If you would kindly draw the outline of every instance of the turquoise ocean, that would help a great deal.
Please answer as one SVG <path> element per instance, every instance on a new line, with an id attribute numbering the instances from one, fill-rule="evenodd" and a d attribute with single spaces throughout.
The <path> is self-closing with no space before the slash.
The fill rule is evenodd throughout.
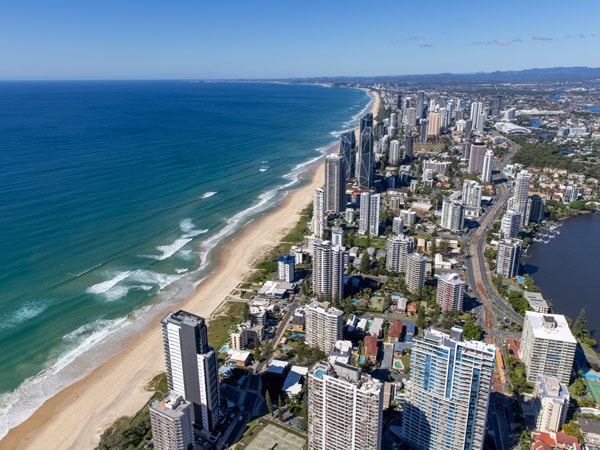
<path id="1" fill-rule="evenodd" d="M 58 391 L 81 378 L 120 349 L 123 340 L 156 322 L 163 312 L 190 295 L 210 270 L 213 251 L 253 219 L 276 205 L 289 190 L 299 186 L 299 175 L 321 157 L 341 132 L 356 126 L 358 117 L 370 104 L 370 95 L 360 90 L 304 85 L 170 81 L 62 82 L 0 82 L 0 438 Z"/>

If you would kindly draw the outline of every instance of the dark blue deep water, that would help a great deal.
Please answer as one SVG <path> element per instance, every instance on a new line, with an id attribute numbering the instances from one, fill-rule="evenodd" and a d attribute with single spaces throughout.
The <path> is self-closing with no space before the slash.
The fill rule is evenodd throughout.
<path id="1" fill-rule="evenodd" d="M 118 340 L 144 326 L 144 315 L 158 304 L 171 304 L 189 295 L 210 266 L 210 251 L 275 202 L 298 183 L 298 174 L 345 130 L 355 125 L 354 119 L 371 100 L 364 91 L 299 85 L 165 81 L 149 82 L 0 82 L 0 321 L 0 437 L 55 392 L 81 376 L 118 347 Z"/>

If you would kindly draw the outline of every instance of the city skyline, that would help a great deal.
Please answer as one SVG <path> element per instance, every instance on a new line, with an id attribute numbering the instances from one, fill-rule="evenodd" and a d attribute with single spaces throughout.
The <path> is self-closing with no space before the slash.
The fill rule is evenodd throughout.
<path id="1" fill-rule="evenodd" d="M 388 4 L 384 14 L 365 14 L 358 2 L 345 3 L 343 8 L 337 5 L 303 3 L 294 4 L 266 1 L 249 4 L 235 0 L 225 12 L 218 4 L 184 4 L 177 8 L 166 8 L 163 3 L 154 1 L 137 4 L 108 1 L 84 6 L 67 0 L 50 4 L 38 1 L 4 6 L 0 35 L 7 44 L 0 52 L 4 62 L 0 75 L 0 80 L 50 79 L 218 79 L 427 74 L 447 72 L 458 73 L 565 66 L 600 66 L 600 58 L 595 51 L 600 39 L 594 20 L 600 10 L 600 5 L 589 4 L 576 21 L 565 21 L 560 11 L 565 5 L 556 1 L 545 2 L 542 9 L 539 5 L 506 1 L 499 8 L 472 2 L 459 5 L 439 3 L 424 14 L 419 4 Z M 379 64 L 365 66 L 357 55 L 366 52 Z M 379 30 L 357 38 L 357 24 L 363 30 Z M 457 23 L 466 25 L 468 32 L 458 30 Z M 423 20 L 406 19 L 423 15 Z"/>

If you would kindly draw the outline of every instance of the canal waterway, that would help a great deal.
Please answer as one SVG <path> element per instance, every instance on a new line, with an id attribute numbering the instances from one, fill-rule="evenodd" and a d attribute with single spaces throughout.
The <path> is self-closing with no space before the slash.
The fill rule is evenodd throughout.
<path id="1" fill-rule="evenodd" d="M 597 340 L 600 334 L 600 214 L 589 214 L 568 219 L 557 229 L 559 233 L 547 243 L 535 242 L 530 246 L 523 261 L 525 271 L 531 275 L 536 285 L 541 288 L 544 297 L 552 302 L 555 313 L 567 315 L 574 320 L 581 309 L 585 308 L 587 320 L 587 327 Z"/>

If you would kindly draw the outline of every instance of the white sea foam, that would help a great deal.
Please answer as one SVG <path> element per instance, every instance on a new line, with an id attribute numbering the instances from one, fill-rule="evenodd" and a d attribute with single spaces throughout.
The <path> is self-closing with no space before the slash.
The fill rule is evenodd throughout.
<path id="1" fill-rule="evenodd" d="M 175 272 L 179 274 L 185 273 L 190 269 L 186 268 L 177 268 L 176 267 Z"/>
<path id="2" fill-rule="evenodd" d="M 167 245 L 159 246 L 156 249 L 162 253 L 159 255 L 147 255 L 147 257 L 153 259 L 161 261 L 166 259 L 174 255 L 178 251 L 190 242 L 192 241 L 192 238 L 179 238 L 172 243 Z"/>
<path id="3" fill-rule="evenodd" d="M 123 271 L 117 273 L 114 277 L 109 280 L 102 282 L 96 284 L 90 287 L 86 291 L 86 293 L 91 294 L 103 294 L 109 291 L 119 283 L 124 280 L 130 275 L 131 271 Z"/>
<path id="4" fill-rule="evenodd" d="M 40 300 L 33 300 L 25 303 L 15 311 L 11 313 L 3 314 L 0 318 L 0 330 L 3 330 L 13 328 L 21 324 L 38 316 L 44 312 L 50 304 L 50 300 L 46 299 Z"/>
<path id="5" fill-rule="evenodd" d="M 138 269 L 131 272 L 130 280 L 140 283 L 144 285 L 157 285 L 161 290 L 165 288 L 181 278 L 184 275 L 172 275 L 150 271 L 150 270 Z"/>
<path id="6" fill-rule="evenodd" d="M 217 194 L 219 192 L 206 192 L 200 196 L 200 199 L 204 199 L 209 198 Z"/>
<path id="7" fill-rule="evenodd" d="M 36 375 L 27 379 L 16 389 L 0 396 L 0 439 L 6 435 L 9 429 L 16 426 L 25 420 L 48 399 L 72 383 L 80 379 L 92 370 L 94 366 L 94 361 L 90 361 L 87 370 L 81 370 L 71 363 L 84 356 L 90 349 L 94 348 L 112 334 L 128 325 L 131 321 L 125 318 L 120 318 L 115 320 L 99 320 L 83 326 L 64 336 L 65 350 L 49 367 Z"/>

